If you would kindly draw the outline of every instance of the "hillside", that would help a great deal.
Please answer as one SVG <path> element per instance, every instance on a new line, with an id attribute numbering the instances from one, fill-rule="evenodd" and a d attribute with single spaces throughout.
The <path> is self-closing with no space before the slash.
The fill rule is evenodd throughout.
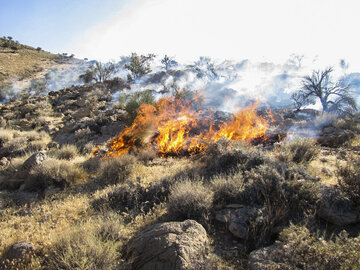
<path id="1" fill-rule="evenodd" d="M 286 269 L 358 269 L 360 265 L 360 220 L 359 216 L 360 206 L 360 113 L 345 116 L 327 115 L 311 109 L 295 110 L 289 107 L 263 107 L 251 102 L 236 112 L 230 113 L 219 110 L 204 109 L 204 101 L 198 93 L 178 89 L 152 90 L 147 85 L 139 91 L 134 91 L 141 83 L 116 77 L 102 81 L 66 87 L 31 97 L 23 97 L 0 104 L 0 258 L 0 269 Z M 55 56 L 29 48 L 23 48 L 30 66 L 42 61 L 44 69 L 60 62 Z M 165 79 L 175 74 L 183 75 L 185 71 L 168 70 L 149 74 L 145 82 Z M 6 69 L 7 74 L 21 74 L 21 66 Z M 17 56 L 9 54 L 14 59 L 22 56 L 20 48 Z"/>

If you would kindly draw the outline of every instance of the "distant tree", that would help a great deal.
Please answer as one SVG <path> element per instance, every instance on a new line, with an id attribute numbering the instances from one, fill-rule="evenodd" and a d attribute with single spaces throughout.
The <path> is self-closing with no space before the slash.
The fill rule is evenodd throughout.
<path id="1" fill-rule="evenodd" d="M 10 36 L 6 37 L 9 38 L 7 39 L 11 41 L 13 38 Z"/>
<path id="2" fill-rule="evenodd" d="M 41 47 L 37 47 L 36 49 L 37 51 L 41 51 Z"/>
<path id="3" fill-rule="evenodd" d="M 162 65 L 163 64 L 166 71 L 170 69 L 172 67 L 174 67 L 178 65 L 178 64 L 172 57 L 168 57 L 166 54 L 163 59 L 161 61 Z"/>
<path id="4" fill-rule="evenodd" d="M 129 63 L 128 63 L 124 65 L 125 69 L 128 69 L 131 73 L 132 74 L 128 74 L 128 78 L 127 78 L 129 82 L 134 81 L 151 72 L 150 63 L 155 57 L 155 55 L 154 54 L 142 55 L 137 55 L 135 52 L 131 54 Z"/>
<path id="5" fill-rule="evenodd" d="M 90 83 L 93 81 L 98 82 L 102 82 L 106 80 L 110 79 L 111 75 L 117 72 L 118 66 L 115 64 L 111 62 L 106 63 L 102 63 L 98 61 L 94 61 L 96 62 L 88 68 L 85 73 L 79 76 L 79 78 L 83 80 L 86 83 Z"/>
<path id="6" fill-rule="evenodd" d="M 349 113 L 357 110 L 356 103 L 354 99 L 350 94 L 350 84 L 345 84 L 341 81 L 333 81 L 330 75 L 334 68 L 330 67 L 322 71 L 313 71 L 312 76 L 307 76 L 303 78 L 301 90 L 297 94 L 298 101 L 302 101 L 303 105 L 311 104 L 315 104 L 316 100 L 320 101 L 322 106 L 323 112 L 344 112 Z"/>
<path id="7" fill-rule="evenodd" d="M 195 61 L 194 64 L 193 68 L 199 78 L 207 77 L 213 80 L 217 79 L 219 76 L 217 73 L 216 68 L 214 63 L 210 57 L 205 57 L 201 56 L 198 61 Z"/>

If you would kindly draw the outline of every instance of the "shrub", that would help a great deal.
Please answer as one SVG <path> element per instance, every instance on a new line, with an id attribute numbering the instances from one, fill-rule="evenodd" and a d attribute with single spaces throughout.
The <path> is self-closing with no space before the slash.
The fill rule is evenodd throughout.
<path id="1" fill-rule="evenodd" d="M 69 161 L 53 159 L 54 158 L 49 158 L 40 165 L 36 167 L 30 172 L 30 176 L 25 183 L 25 189 L 33 191 L 42 190 L 50 186 L 55 186 L 63 188 L 67 186 L 84 182 L 87 180 L 87 175 L 83 169 L 75 164 Z"/>
<path id="2" fill-rule="evenodd" d="M 220 140 L 217 142 L 212 144 L 206 149 L 205 154 L 201 160 L 203 164 L 203 170 L 202 174 L 207 177 L 212 176 L 218 173 L 227 173 L 235 172 L 241 170 L 249 170 L 258 166 L 266 162 L 266 158 L 261 151 L 254 147 L 240 143 L 232 143 L 227 140 Z"/>
<path id="3" fill-rule="evenodd" d="M 115 158 L 109 158 L 105 160 L 102 161 L 100 167 L 99 172 L 100 170 L 100 177 L 101 181 L 105 184 L 114 184 L 123 183 L 130 175 L 135 164 L 136 160 L 133 156 L 129 155 L 123 155 L 123 156 Z"/>
<path id="4" fill-rule="evenodd" d="M 133 94 L 127 102 L 125 106 L 125 110 L 128 114 L 130 119 L 130 124 L 136 118 L 138 109 L 139 108 L 141 104 L 145 103 L 146 104 L 154 104 L 155 100 L 151 90 L 144 90 L 146 91 L 137 92 Z"/>
<path id="5" fill-rule="evenodd" d="M 157 156 L 157 154 L 155 150 L 153 149 L 137 149 L 137 150 L 133 152 L 133 153 L 137 160 L 146 165 L 151 161 L 155 159 Z"/>
<path id="6" fill-rule="evenodd" d="M 244 186 L 243 178 L 241 173 L 231 176 L 219 176 L 214 179 L 211 183 L 211 188 L 214 193 L 213 198 L 215 206 L 220 205 L 218 206 L 223 206 L 232 203 L 237 203 L 238 201 Z"/>
<path id="7" fill-rule="evenodd" d="M 356 160 L 355 161 L 353 157 L 349 160 L 346 165 L 338 168 L 337 173 L 338 179 L 338 183 L 341 188 L 345 193 L 349 195 L 351 199 L 359 205 L 360 205 L 360 159 Z"/>
<path id="8" fill-rule="evenodd" d="M 298 138 L 296 139 L 288 142 L 281 145 L 280 148 L 280 152 L 279 159 L 282 161 L 286 162 L 305 163 L 305 164 L 309 162 L 317 157 L 320 151 L 320 148 L 313 139 L 308 139 L 310 138 L 304 139 Z"/>
<path id="9" fill-rule="evenodd" d="M 267 263 L 263 265 L 265 270 L 268 269 L 283 269 L 287 270 L 298 269 L 320 270 L 335 269 L 359 269 L 360 265 L 360 254 L 358 251 L 360 247 L 360 238 L 349 238 L 344 230 L 333 240 L 326 240 L 322 238 L 318 238 L 310 233 L 306 227 L 292 225 L 280 234 L 280 245 L 275 249 L 267 253 L 265 258 Z M 266 259 L 271 259 L 268 262 Z"/>
<path id="10" fill-rule="evenodd" d="M 121 237 L 119 234 L 121 223 L 118 216 L 116 221 L 114 218 L 95 219 L 90 221 L 86 224 L 69 232 L 63 234 L 53 246 L 51 246 L 49 251 L 45 260 L 45 268 L 50 270 L 54 269 L 64 269 L 68 270 L 77 269 L 117 269 L 119 257 L 118 249 L 121 243 L 119 241 Z"/>
<path id="11" fill-rule="evenodd" d="M 168 213 L 171 219 L 179 220 L 192 219 L 196 220 L 202 223 L 206 222 L 210 216 L 210 212 L 212 208 L 213 198 L 212 192 L 199 181 L 182 180 L 184 181 L 179 182 L 172 187 L 167 206 Z"/>
<path id="12" fill-rule="evenodd" d="M 64 145 L 59 149 L 55 151 L 55 157 L 59 159 L 69 160 L 74 159 L 77 155 L 78 157 L 79 153 L 77 147 L 74 145 L 70 145 L 66 144 L 68 145 Z"/>

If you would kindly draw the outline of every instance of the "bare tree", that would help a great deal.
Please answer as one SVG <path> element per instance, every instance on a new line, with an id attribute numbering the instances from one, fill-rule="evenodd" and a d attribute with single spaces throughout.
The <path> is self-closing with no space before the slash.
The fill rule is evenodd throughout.
<path id="1" fill-rule="evenodd" d="M 304 77 L 302 83 L 302 87 L 298 94 L 298 100 L 302 102 L 304 106 L 305 105 L 310 104 L 315 104 L 316 100 L 320 100 L 322 106 L 323 112 L 345 112 L 349 113 L 357 110 L 356 103 L 354 99 L 350 94 L 350 84 L 345 84 L 341 81 L 334 82 L 329 74 L 333 71 L 333 67 L 329 67 L 322 71 L 313 71 L 312 75 Z"/>

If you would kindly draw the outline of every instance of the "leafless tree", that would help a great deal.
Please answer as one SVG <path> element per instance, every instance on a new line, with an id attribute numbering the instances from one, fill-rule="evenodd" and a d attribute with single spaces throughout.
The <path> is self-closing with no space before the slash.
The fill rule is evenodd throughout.
<path id="1" fill-rule="evenodd" d="M 305 76 L 302 82 L 302 87 L 298 94 L 298 98 L 303 102 L 303 105 L 311 104 L 315 104 L 316 100 L 320 100 L 322 106 L 323 112 L 343 112 L 350 113 L 357 110 L 356 102 L 350 93 L 350 85 L 345 83 L 340 80 L 335 82 L 332 79 L 330 75 L 334 68 L 330 67 L 322 71 L 313 71 L 312 76 Z"/>

